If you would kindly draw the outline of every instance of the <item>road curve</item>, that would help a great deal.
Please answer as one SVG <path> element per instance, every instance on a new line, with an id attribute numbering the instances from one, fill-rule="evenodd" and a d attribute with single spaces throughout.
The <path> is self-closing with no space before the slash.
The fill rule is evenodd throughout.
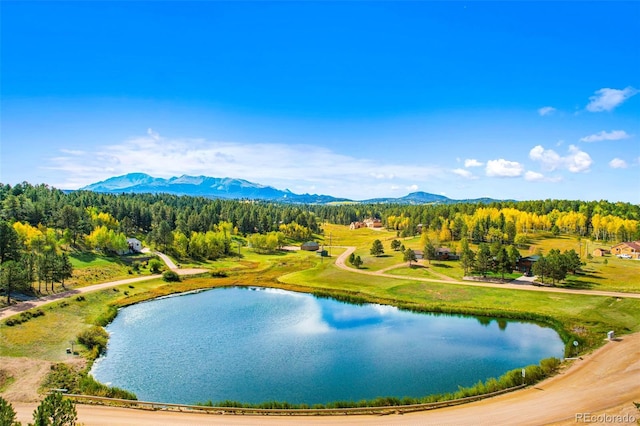
<path id="1" fill-rule="evenodd" d="M 29 301 L 22 302 L 0 309 L 0 321 L 30 309 L 42 306 L 72 296 L 117 286 L 125 284 L 129 284 L 154 279 L 162 276 L 159 274 L 155 274 L 108 282 L 72 289 Z M 165 255 L 158 252 L 154 252 L 162 259 L 169 268 L 182 276 L 194 275 L 206 272 L 208 270 L 195 268 L 180 269 Z"/>
<path id="2" fill-rule="evenodd" d="M 350 272 L 382 277 L 394 279 L 400 279 L 427 282 L 433 282 L 449 284 L 482 287 L 488 287 L 504 289 L 531 291 L 556 293 L 575 294 L 594 296 L 600 296 L 622 298 L 629 298 L 640 299 L 640 293 L 630 293 L 607 291 L 570 289 L 506 283 L 500 284 L 486 282 L 464 281 L 438 279 L 417 277 L 413 277 L 394 275 L 383 273 L 376 271 L 370 271 L 348 267 L 345 262 L 349 255 L 355 251 L 356 247 L 348 246 L 339 246 L 346 249 L 341 255 L 336 258 L 335 265 L 340 268 Z"/>

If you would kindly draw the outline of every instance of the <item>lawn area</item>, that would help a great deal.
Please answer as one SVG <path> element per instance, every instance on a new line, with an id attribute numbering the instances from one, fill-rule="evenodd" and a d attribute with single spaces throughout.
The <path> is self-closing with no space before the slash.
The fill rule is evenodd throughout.
<path id="1" fill-rule="evenodd" d="M 328 246 L 330 241 L 332 246 L 353 246 L 370 248 L 372 243 L 375 239 L 379 239 L 383 244 L 385 251 L 390 250 L 390 242 L 394 239 L 398 239 L 395 231 L 377 230 L 366 228 L 351 230 L 347 226 L 325 223 L 321 225 L 324 232 L 324 238 L 323 243 Z"/>
<path id="2" fill-rule="evenodd" d="M 118 299 L 125 297 L 125 293 L 131 295 L 147 291 L 164 283 L 161 279 L 157 279 L 84 294 L 80 297 L 76 296 L 38 308 L 44 312 L 43 316 L 35 317 L 19 325 L 7 326 L 4 322 L 0 324 L 0 356 L 19 356 L 56 361 L 63 361 L 70 357 L 65 350 L 81 331 L 94 324 L 97 319 L 108 311 L 108 305 Z M 76 344 L 74 349 L 78 350 L 80 346 Z"/>
<path id="3" fill-rule="evenodd" d="M 333 265 L 326 264 L 321 267 L 292 273 L 281 277 L 280 281 L 284 283 L 339 293 L 346 292 L 352 296 L 383 303 L 443 312 L 473 313 L 497 316 L 503 315 L 518 318 L 544 317 L 553 318 L 562 323 L 565 331 L 573 334 L 590 346 L 598 346 L 608 330 L 615 330 L 619 333 L 640 331 L 640 300 L 564 294 L 544 293 L 479 287 L 451 284 L 415 282 L 410 279 L 393 279 L 352 273 L 338 269 Z M 421 273 L 416 269 L 409 273 Z"/>
<path id="4" fill-rule="evenodd" d="M 464 276 L 464 272 L 461 266 L 459 261 L 433 261 L 429 266 L 432 270 L 438 273 L 448 276 L 457 280 L 462 280 Z"/>
<path id="5" fill-rule="evenodd" d="M 65 283 L 66 287 L 82 287 L 93 284 L 110 281 L 130 278 L 134 276 L 145 275 L 151 275 L 146 266 L 141 267 L 139 272 L 133 272 L 130 265 L 123 261 L 120 257 L 114 256 L 106 256 L 94 253 L 86 252 L 74 252 L 69 255 L 69 257 L 74 269 L 72 278 Z M 135 261 L 134 256 L 127 260 Z M 149 258 L 146 255 L 144 259 Z"/>
<path id="6" fill-rule="evenodd" d="M 571 275 L 562 283 L 557 287 L 576 288 L 580 288 L 594 290 L 605 290 L 640 293 L 640 260 L 620 259 L 614 256 L 608 256 L 603 258 L 594 258 L 588 261 L 582 272 L 577 275 Z"/>
<path id="7" fill-rule="evenodd" d="M 411 267 L 405 262 L 403 266 L 387 271 L 386 273 L 403 277 L 414 277 L 434 279 L 441 279 L 441 277 L 437 275 L 430 272 L 430 268 L 426 267 L 422 265 L 414 264 L 413 263 Z"/>

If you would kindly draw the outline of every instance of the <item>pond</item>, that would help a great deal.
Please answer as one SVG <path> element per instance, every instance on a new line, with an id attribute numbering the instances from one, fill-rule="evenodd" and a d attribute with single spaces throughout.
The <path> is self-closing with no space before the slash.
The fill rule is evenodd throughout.
<path id="1" fill-rule="evenodd" d="M 233 287 L 158 299 L 124 308 L 107 328 L 111 336 L 106 354 L 98 359 L 91 370 L 98 381 L 135 392 L 140 400 L 190 404 L 198 402 L 232 400 L 251 403 L 270 401 L 286 401 L 293 404 L 316 404 L 341 400 L 354 401 L 379 397 L 420 397 L 435 393 L 450 392 L 502 374 L 512 369 L 534 364 L 547 357 L 563 357 L 564 345 L 558 334 L 551 328 L 528 322 L 459 316 L 408 312 L 389 306 L 375 304 L 355 305 L 306 294 L 274 289 Z"/>

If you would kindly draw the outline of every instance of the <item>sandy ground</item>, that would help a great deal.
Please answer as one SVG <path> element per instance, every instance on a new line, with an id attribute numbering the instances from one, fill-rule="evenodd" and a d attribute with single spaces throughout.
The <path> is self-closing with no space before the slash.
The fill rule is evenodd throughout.
<path id="1" fill-rule="evenodd" d="M 510 425 L 576 424 L 576 415 L 598 415 L 621 416 L 618 420 L 624 420 L 625 415 L 628 422 L 590 422 L 590 424 L 637 424 L 640 413 L 631 402 L 640 402 L 640 332 L 607 343 L 595 352 L 575 362 L 563 372 L 533 387 L 466 405 L 404 415 L 319 417 L 216 415 L 139 410 L 82 405 L 78 405 L 79 421 L 86 425 L 270 425 L 284 424 L 337 425 L 343 424 L 366 425 Z M 31 419 L 31 414 L 35 408 L 35 403 L 13 403 L 19 419 L 25 423 Z"/>

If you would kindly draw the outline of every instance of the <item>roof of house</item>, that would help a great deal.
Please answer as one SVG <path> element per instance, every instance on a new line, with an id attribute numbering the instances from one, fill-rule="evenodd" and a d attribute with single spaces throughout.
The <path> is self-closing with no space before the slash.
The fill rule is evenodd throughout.
<path id="1" fill-rule="evenodd" d="M 531 255 L 533 256 L 529 256 L 520 258 L 520 261 L 526 261 L 537 262 L 540 258 L 540 256 L 538 255 Z"/>
<path id="2" fill-rule="evenodd" d="M 633 242 L 624 242 L 611 247 L 613 248 L 621 246 L 626 246 L 636 251 L 640 251 L 640 241 L 635 241 Z"/>

